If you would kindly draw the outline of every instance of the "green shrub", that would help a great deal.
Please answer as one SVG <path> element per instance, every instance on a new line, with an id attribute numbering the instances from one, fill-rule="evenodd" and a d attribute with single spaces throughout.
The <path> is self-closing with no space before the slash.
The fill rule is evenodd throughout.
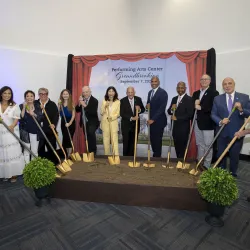
<path id="1" fill-rule="evenodd" d="M 218 205 L 227 206 L 231 205 L 238 197 L 238 187 L 237 187 L 235 178 L 226 170 L 219 168 L 209 168 L 209 169 L 201 174 L 199 183 L 198 184 L 198 190 L 202 197 L 207 201 L 211 203 L 214 203 Z"/>
<path id="2" fill-rule="evenodd" d="M 55 165 L 50 161 L 48 159 L 37 157 L 28 163 L 25 167 L 23 173 L 24 182 L 25 186 L 35 189 L 41 188 L 41 187 L 49 185 L 55 181 L 56 172 Z"/>

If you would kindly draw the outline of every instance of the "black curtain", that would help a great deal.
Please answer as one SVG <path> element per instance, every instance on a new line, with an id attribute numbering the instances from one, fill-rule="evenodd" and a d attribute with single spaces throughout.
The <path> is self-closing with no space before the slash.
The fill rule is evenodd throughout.
<path id="1" fill-rule="evenodd" d="M 207 51 L 207 60 L 206 73 L 211 77 L 211 81 L 210 86 L 212 89 L 216 90 L 216 52 L 214 48 L 212 48 Z"/>
<path id="2" fill-rule="evenodd" d="M 72 85 L 73 69 L 73 56 L 75 55 L 70 54 L 68 55 L 67 64 L 67 69 L 66 84 L 66 89 L 68 89 L 72 94 Z"/>
<path id="3" fill-rule="evenodd" d="M 212 48 L 207 51 L 207 63 L 206 72 L 211 78 L 210 88 L 213 88 L 211 89 L 216 90 L 216 53 L 214 48 Z M 212 163 L 216 162 L 217 160 L 217 140 L 213 145 L 213 154 Z"/>

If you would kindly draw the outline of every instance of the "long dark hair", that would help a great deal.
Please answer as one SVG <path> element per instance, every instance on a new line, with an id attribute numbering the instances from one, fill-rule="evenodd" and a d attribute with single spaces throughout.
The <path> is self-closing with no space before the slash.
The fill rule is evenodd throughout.
<path id="1" fill-rule="evenodd" d="M 116 87 L 111 86 L 107 88 L 105 96 L 104 95 L 105 101 L 109 101 L 108 91 L 112 89 L 115 93 L 113 101 L 120 100 L 118 98 L 118 94 L 116 89 L 114 88 Z"/>
<path id="2" fill-rule="evenodd" d="M 11 105 L 9 106 L 17 104 L 13 101 L 13 93 L 12 89 L 8 86 L 5 86 L 1 88 L 0 91 L 0 102 L 2 102 L 2 95 L 5 91 L 10 90 L 11 94 L 11 97 L 9 101 L 8 100 L 8 105 Z"/>

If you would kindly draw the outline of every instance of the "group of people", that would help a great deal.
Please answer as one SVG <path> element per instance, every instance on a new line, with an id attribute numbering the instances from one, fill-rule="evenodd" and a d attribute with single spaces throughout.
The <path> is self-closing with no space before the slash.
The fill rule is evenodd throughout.
<path id="1" fill-rule="evenodd" d="M 117 91 L 114 86 L 108 87 L 100 108 L 101 124 L 98 118 L 98 100 L 92 95 L 91 90 L 87 85 L 82 88 L 82 93 L 76 105 L 72 99 L 70 91 L 65 89 L 61 92 L 58 105 L 49 99 L 49 90 L 41 87 L 38 92 L 39 99 L 35 101 L 35 93 L 29 90 L 24 93 L 24 104 L 18 105 L 14 102 L 12 89 L 6 86 L 0 89 L 0 116 L 12 132 L 16 133 L 37 156 L 53 159 L 53 149 L 56 149 L 56 139 L 54 135 L 59 118 L 61 116 L 61 127 L 63 138 L 62 145 L 69 157 L 72 151 L 72 141 L 75 131 L 76 124 L 75 119 L 76 113 L 80 113 L 80 127 L 85 127 L 88 138 L 88 149 L 95 154 L 97 150 L 96 139 L 96 131 L 100 125 L 103 135 L 104 155 L 119 155 L 118 138 L 118 118 L 121 117 L 121 126 L 123 142 L 123 156 L 133 156 L 134 150 L 135 133 L 139 135 L 139 130 L 135 131 L 136 121 L 140 122 L 140 115 L 146 110 L 150 113 L 147 123 L 150 128 L 150 140 L 153 153 L 153 157 L 161 157 L 162 151 L 162 140 L 167 121 L 166 111 L 168 99 L 168 94 L 160 85 L 160 79 L 154 75 L 151 79 L 151 89 L 148 93 L 147 102 L 145 108 L 141 98 L 135 95 L 135 90 L 132 86 L 127 88 L 127 96 L 119 100 Z M 243 142 L 243 137 L 248 130 L 244 132 L 237 132 L 244 122 L 244 118 L 250 116 L 250 107 L 249 96 L 235 91 L 235 81 L 231 78 L 224 78 L 222 85 L 225 93 L 221 95 L 210 87 L 211 77 L 205 73 L 200 80 L 200 90 L 194 92 L 192 98 L 186 94 L 186 84 L 182 81 L 178 83 L 176 88 L 178 95 L 173 98 L 167 111 L 174 123 L 173 136 L 177 158 L 183 158 L 186 148 L 192 120 L 194 120 L 194 130 L 198 152 L 197 161 L 204 155 L 212 141 L 217 130 L 225 124 L 224 128 L 217 141 L 219 155 L 223 152 L 227 145 L 236 134 L 239 138 L 229 151 L 230 161 L 230 170 L 233 176 L 237 176 L 237 170 L 240 152 Z M 22 149 L 18 140 L 0 123 L 0 178 L 14 182 L 17 176 L 22 174 L 24 166 L 30 161 L 31 157 L 28 151 Z M 204 161 L 204 168 L 210 168 L 213 153 L 211 149 Z M 52 150 L 40 130 L 42 130 L 53 147 Z M 234 106 L 236 109 L 228 120 L 228 118 Z M 226 168 L 225 159 L 220 166 Z M 112 150 L 109 149 L 112 144 Z"/>
<path id="2" fill-rule="evenodd" d="M 229 150 L 230 164 L 230 171 L 234 177 L 237 177 L 237 171 L 240 153 L 243 143 L 243 137 L 250 132 L 249 130 L 238 132 L 243 124 L 245 119 L 250 115 L 250 105 L 249 96 L 235 91 L 235 81 L 231 78 L 225 78 L 222 83 L 224 94 L 219 95 L 218 91 L 214 90 L 210 87 L 211 79 L 209 75 L 205 74 L 200 78 L 200 90 L 195 91 L 191 97 L 186 94 L 186 86 L 184 82 L 179 82 L 177 85 L 177 96 L 173 98 L 170 106 L 168 112 L 171 116 L 174 123 L 173 136 L 176 152 L 178 158 L 183 158 L 189 135 L 191 126 L 190 121 L 194 120 L 194 130 L 197 148 L 197 162 L 208 152 L 207 156 L 204 158 L 203 169 L 208 169 L 211 165 L 213 153 L 213 147 L 211 147 L 215 134 L 219 131 L 220 127 L 224 125 L 224 127 L 218 137 L 217 142 L 217 158 L 223 153 L 227 146 L 236 135 L 239 138 Z M 224 157 L 219 166 L 226 169 L 226 158 Z"/>

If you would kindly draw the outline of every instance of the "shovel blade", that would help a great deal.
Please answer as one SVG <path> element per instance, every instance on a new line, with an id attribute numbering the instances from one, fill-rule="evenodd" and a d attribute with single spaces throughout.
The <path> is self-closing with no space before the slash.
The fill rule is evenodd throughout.
<path id="1" fill-rule="evenodd" d="M 177 165 L 176 166 L 177 169 L 182 169 L 182 164 L 183 166 L 182 162 L 178 161 Z"/>
<path id="2" fill-rule="evenodd" d="M 61 164 L 57 165 L 56 167 L 61 173 L 66 174 L 67 172 Z"/>
<path id="3" fill-rule="evenodd" d="M 66 172 L 72 171 L 71 167 L 69 166 L 66 160 L 64 160 L 61 165 L 62 165 Z"/>
<path id="4" fill-rule="evenodd" d="M 72 166 L 73 164 L 73 162 L 69 159 L 67 159 L 67 162 L 69 166 Z"/>
<path id="5" fill-rule="evenodd" d="M 86 162 L 93 162 L 94 160 L 94 153 L 83 153 L 83 161 Z"/>
<path id="6" fill-rule="evenodd" d="M 189 174 L 194 175 L 196 174 L 194 173 L 198 172 L 194 169 L 193 168 L 190 172 L 189 170 Z"/>
<path id="7" fill-rule="evenodd" d="M 116 165 L 119 165 L 120 163 L 120 157 L 118 156 L 114 156 L 114 161 Z"/>
<path id="8" fill-rule="evenodd" d="M 109 164 L 112 165 L 116 165 L 114 158 L 111 156 L 109 156 L 108 159 Z"/>
<path id="9" fill-rule="evenodd" d="M 136 163 L 132 162 L 128 162 L 128 166 L 131 167 L 140 167 L 140 162 L 134 162 Z"/>
<path id="10" fill-rule="evenodd" d="M 183 169 L 189 169 L 190 168 L 190 164 L 188 163 L 183 163 Z"/>
<path id="11" fill-rule="evenodd" d="M 71 161 L 77 161 L 76 158 L 75 154 L 73 153 L 69 155 L 71 156 L 69 157 L 73 160 Z"/>
<path id="12" fill-rule="evenodd" d="M 74 154 L 76 158 L 76 161 L 82 161 L 82 159 L 79 153 L 77 152 L 75 153 Z"/>

